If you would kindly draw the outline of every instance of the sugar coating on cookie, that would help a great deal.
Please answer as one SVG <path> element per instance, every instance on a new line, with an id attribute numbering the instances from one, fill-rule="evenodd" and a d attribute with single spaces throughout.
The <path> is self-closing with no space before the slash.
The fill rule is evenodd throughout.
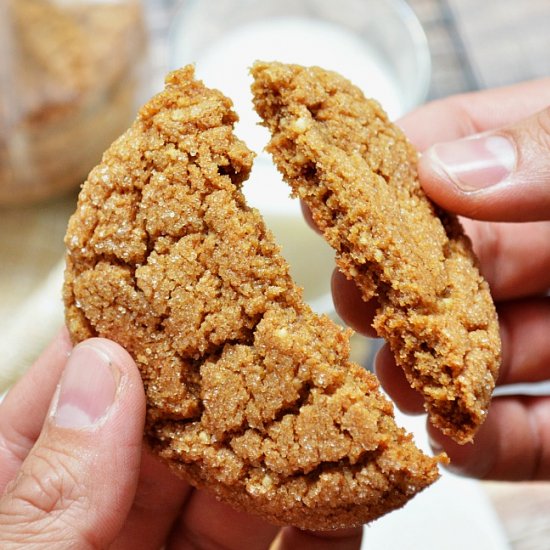
<path id="1" fill-rule="evenodd" d="M 388 341 L 398 363 L 404 370 L 410 384 L 423 395 L 432 423 L 459 443 L 470 442 L 485 417 L 500 363 L 500 342 L 497 316 L 487 283 L 480 274 L 472 248 L 456 217 L 442 211 L 432 204 L 421 189 L 417 175 L 417 153 L 397 126 L 391 123 L 377 102 L 366 99 L 360 90 L 338 74 L 314 67 L 257 62 L 252 70 L 255 108 L 272 134 L 268 149 L 293 192 L 309 206 L 314 220 L 328 242 L 337 251 L 337 264 L 346 277 L 355 281 L 366 301 L 376 297 L 380 304 L 373 325 L 379 335 Z"/>
<path id="2" fill-rule="evenodd" d="M 395 425 L 391 404 L 381 395 L 375 376 L 349 361 L 349 335 L 326 317 L 317 317 L 303 301 L 301 291 L 291 280 L 288 267 L 257 211 L 247 206 L 240 188 L 251 167 L 253 154 L 232 134 L 236 116 L 227 97 L 195 80 L 191 66 L 168 75 L 165 89 L 142 108 L 133 126 L 110 147 L 84 184 L 66 236 L 67 264 L 64 294 L 68 327 L 75 342 L 94 336 L 110 337 L 124 346 L 135 359 L 142 374 L 147 398 L 146 438 L 151 448 L 184 478 L 240 508 L 258 514 L 272 522 L 312 529 L 327 529 L 362 524 L 400 506 L 438 477 L 437 460 L 417 450 L 410 435 Z"/>

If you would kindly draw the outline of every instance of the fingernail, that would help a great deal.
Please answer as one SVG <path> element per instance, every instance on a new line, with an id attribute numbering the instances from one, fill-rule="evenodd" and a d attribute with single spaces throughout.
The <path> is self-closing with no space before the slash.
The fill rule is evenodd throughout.
<path id="1" fill-rule="evenodd" d="M 115 399 L 117 385 L 111 360 L 106 351 L 91 343 L 84 343 L 76 346 L 70 355 L 61 378 L 57 402 L 53 418 L 56 425 L 65 428 L 76 429 L 90 427 L 94 425 L 107 414 Z"/>
<path id="2" fill-rule="evenodd" d="M 487 188 L 503 182 L 511 173 L 514 169 L 516 164 L 516 152 L 513 143 L 504 136 L 496 135 L 482 135 L 476 137 L 459 140 L 453 142 L 439 143 L 433 146 L 429 153 L 437 168 L 443 171 L 452 181 L 458 187 L 463 191 L 469 192 Z"/>

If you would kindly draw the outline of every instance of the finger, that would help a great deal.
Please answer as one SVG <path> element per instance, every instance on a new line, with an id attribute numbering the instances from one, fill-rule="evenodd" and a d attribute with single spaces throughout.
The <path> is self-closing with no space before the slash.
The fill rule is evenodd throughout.
<path id="1" fill-rule="evenodd" d="M 550 210 L 550 106 L 534 115 L 517 123 L 484 133 L 472 135 L 459 140 L 436 143 L 423 154 L 419 162 L 419 177 L 424 189 L 431 199 L 444 208 L 467 217 L 492 221 L 532 221 L 548 219 Z"/>
<path id="2" fill-rule="evenodd" d="M 550 428 L 548 422 L 550 411 L 550 397 L 501 397 L 493 400 L 486 420 L 477 433 L 473 444 L 459 445 L 443 435 L 431 426 L 428 427 L 434 452 L 440 452 L 443 448 L 450 458 L 449 469 L 455 473 L 485 479 L 493 479 L 513 481 L 522 480 L 550 480 Z"/>
<path id="3" fill-rule="evenodd" d="M 334 269 L 332 277 L 331 286 L 334 306 L 336 311 L 345 323 L 354 330 L 366 336 L 372 337 L 376 337 L 377 335 L 372 325 L 373 318 L 379 306 L 375 299 L 366 303 L 362 298 L 361 293 L 353 281 L 348 280 L 338 269 Z"/>
<path id="4" fill-rule="evenodd" d="M 12 480 L 38 437 L 64 366 L 72 346 L 67 330 L 63 328 L 54 339 L 42 355 L 17 383 L 10 390 L 0 406 L 0 494 L 2 494 L 7 483 Z"/>
<path id="5" fill-rule="evenodd" d="M 310 209 L 304 201 L 300 200 L 300 204 L 303 216 L 308 225 L 318 234 L 320 235 L 322 234 L 318 227 L 315 223 Z"/>
<path id="6" fill-rule="evenodd" d="M 499 308 L 499 320 L 501 325 L 502 353 L 502 362 L 499 375 L 498 384 L 512 384 L 526 382 L 537 382 L 550 379 L 550 297 L 542 297 L 501 304 Z"/>
<path id="7" fill-rule="evenodd" d="M 145 408 L 145 398 L 139 372 L 129 355 L 119 346 L 109 340 L 91 339 L 76 346 L 67 361 L 60 382 L 39 438 L 24 461 L 15 479 L 7 486 L 0 502 L 0 520 L 2 543 L 87 548 L 107 547 L 121 529 L 132 502 L 138 479 Z M 19 415 L 28 414 L 24 409 L 18 408 Z"/>
<path id="8" fill-rule="evenodd" d="M 162 548 L 185 501 L 192 494 L 193 490 L 189 484 L 175 476 L 173 472 L 147 449 L 143 450 L 138 484 L 132 507 L 122 530 L 115 541 L 110 547 L 111 550 L 123 550 L 137 548 Z"/>
<path id="9" fill-rule="evenodd" d="M 275 546 L 273 550 L 293 550 L 297 549 L 304 550 L 357 550 L 361 548 L 362 534 L 362 528 L 356 528 L 322 532 L 303 531 L 298 529 L 289 527 L 282 530 Z"/>
<path id="10" fill-rule="evenodd" d="M 425 411 L 423 405 L 424 401 L 422 397 L 418 392 L 411 388 L 406 379 L 404 371 L 396 365 L 394 357 L 388 345 L 386 343 L 378 352 L 375 359 L 375 372 L 384 390 L 391 396 L 392 400 L 401 411 L 408 414 L 421 414 Z"/>
<path id="11" fill-rule="evenodd" d="M 413 111 L 397 122 L 418 150 L 422 152 L 435 143 L 456 140 L 470 135 L 492 130 L 517 122 L 542 110 L 550 104 L 550 77 L 499 88 L 457 95 L 429 103 Z"/>
<path id="12" fill-rule="evenodd" d="M 259 518 L 234 509 L 222 502 L 218 501 L 214 495 L 205 491 L 194 491 L 187 504 L 171 535 L 167 548 L 171 550 L 194 548 L 219 548 L 240 550 L 245 548 L 251 550 L 268 548 L 278 532 L 279 528 L 264 521 Z"/>
<path id="13" fill-rule="evenodd" d="M 519 224 L 511 223 L 490 223 L 464 219 L 463 223 L 466 232 L 472 240 L 475 252 L 480 262 L 482 273 L 489 283 L 493 297 L 499 301 L 546 293 L 550 285 L 550 248 L 547 244 L 550 240 L 550 222 L 535 222 Z"/>

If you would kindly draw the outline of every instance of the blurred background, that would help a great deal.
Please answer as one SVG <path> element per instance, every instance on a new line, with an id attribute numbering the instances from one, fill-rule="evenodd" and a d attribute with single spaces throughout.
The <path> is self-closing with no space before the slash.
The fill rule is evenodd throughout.
<path id="1" fill-rule="evenodd" d="M 139 104 L 161 88 L 165 71 L 192 61 L 199 76 L 231 97 L 242 120 L 236 132 L 259 154 L 268 137 L 258 128 L 249 104 L 246 68 L 256 57 L 324 66 L 339 71 L 359 85 L 367 95 L 378 99 L 394 119 L 425 101 L 550 75 L 550 2 L 546 0 L 412 0 L 278 1 L 242 0 L 0 0 L 0 276 L 0 387 L 5 390 L 25 369 L 63 322 L 60 288 L 62 277 L 63 237 L 80 185 L 103 151 L 131 122 Z M 541 549 L 550 547 L 550 487 L 545 483 L 527 484 L 475 483 L 449 478 L 432 501 L 415 500 L 406 516 L 394 514 L 368 530 L 365 548 L 488 548 Z M 260 153 L 246 191 L 250 203 L 260 209 L 281 244 L 297 281 L 305 287 L 305 297 L 315 310 L 334 316 L 328 286 L 333 253 L 305 226 L 296 203 L 288 199 L 287 192 L 266 156 Z M 377 344 L 357 337 L 353 341 L 354 358 L 367 365 Z M 438 529 L 432 539 L 426 538 L 435 521 L 444 533 L 455 529 L 455 540 L 443 546 L 437 544 Z M 408 530 L 407 542 L 387 534 L 401 531 Z M 410 429 L 423 430 L 419 422 Z"/>

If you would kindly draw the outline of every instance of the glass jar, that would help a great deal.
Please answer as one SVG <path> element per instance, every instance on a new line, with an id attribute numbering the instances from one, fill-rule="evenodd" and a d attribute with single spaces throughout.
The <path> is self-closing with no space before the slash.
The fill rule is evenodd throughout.
<path id="1" fill-rule="evenodd" d="M 94 164 L 98 162 L 104 149 L 127 127 L 135 112 L 135 94 L 137 87 L 137 71 L 145 43 L 145 36 L 141 6 L 139 0 L 3 0 L 0 4 L 0 156 L 0 205 L 22 204 L 57 195 L 80 184 Z"/>

